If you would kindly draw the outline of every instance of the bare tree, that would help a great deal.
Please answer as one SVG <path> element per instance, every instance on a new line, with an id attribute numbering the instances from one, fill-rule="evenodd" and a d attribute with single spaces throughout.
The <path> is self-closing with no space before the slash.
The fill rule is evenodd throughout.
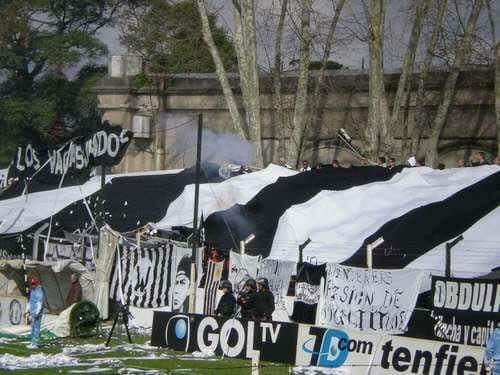
<path id="1" fill-rule="evenodd" d="M 226 72 L 213 38 L 211 31 L 207 14 L 206 5 L 204 0 L 197 0 L 198 9 L 201 16 L 203 37 L 204 41 L 208 47 L 216 68 L 216 73 L 222 88 L 235 130 L 239 137 L 243 139 L 247 139 L 247 135 L 245 131 L 243 120 L 239 112 L 238 107 L 228 80 Z"/>
<path id="2" fill-rule="evenodd" d="M 366 142 L 365 149 L 368 157 L 376 158 L 381 151 L 387 153 L 390 151 L 388 126 L 389 120 L 389 112 L 385 92 L 383 58 L 383 52 L 384 30 L 386 10 L 386 0 L 370 0 L 369 7 L 364 0 L 362 0 L 363 6 L 368 25 L 369 63 L 369 90 L 368 121 L 365 133 Z"/>
<path id="3" fill-rule="evenodd" d="M 421 136 L 424 125 L 424 120 L 426 117 L 424 111 L 425 85 L 427 81 L 433 58 L 434 58 L 434 53 L 442 25 L 446 9 L 447 0 L 438 0 L 438 9 L 431 35 L 426 51 L 424 62 L 420 70 L 416 99 L 415 118 L 414 125 L 411 134 L 411 154 L 416 156 L 418 154 Z"/>
<path id="4" fill-rule="evenodd" d="M 298 77 L 293 120 L 293 126 L 291 136 L 289 159 L 293 166 L 298 166 L 303 140 L 305 122 L 307 118 L 308 85 L 309 81 L 309 70 L 311 42 L 311 34 L 310 27 L 312 6 L 313 0 L 304 0 L 301 5 L 301 14 L 300 18 L 301 24 L 300 30 L 299 71 Z"/>
<path id="5" fill-rule="evenodd" d="M 274 65 L 272 70 L 273 90 L 273 105 L 275 124 L 274 124 L 278 129 L 278 154 L 280 159 L 287 159 L 286 150 L 286 139 L 288 135 L 286 131 L 287 127 L 284 120 L 282 89 L 282 74 L 283 70 L 282 53 L 282 43 L 285 19 L 288 6 L 288 0 L 281 0 L 281 6 L 279 19 L 276 33 L 274 51 Z"/>
<path id="6" fill-rule="evenodd" d="M 427 146 L 426 163 L 432 166 L 437 166 L 438 162 L 438 148 L 440 136 L 446 122 L 447 116 L 456 91 L 456 83 L 461 69 L 466 59 L 470 49 L 473 35 L 481 9 L 485 0 L 475 0 L 465 30 L 461 43 L 458 44 L 451 70 L 447 77 L 445 84 L 442 91 L 442 97 L 432 124 Z"/>
<path id="7" fill-rule="evenodd" d="M 394 98 L 389 127 L 389 133 L 394 134 L 398 126 L 401 126 L 401 121 L 400 117 L 402 105 L 407 103 L 408 98 L 411 87 L 410 78 L 413 72 L 416 53 L 420 38 L 424 18 L 430 3 L 430 0 L 418 0 L 412 28 L 408 44 L 403 61 L 402 67 L 397 90 Z"/>
<path id="8" fill-rule="evenodd" d="M 342 10 L 347 0 L 339 0 L 337 5 L 333 1 L 334 11 L 334 15 L 329 26 L 322 58 L 321 65 L 315 85 L 312 97 L 310 113 L 311 114 L 311 118 L 310 122 L 313 133 L 314 141 L 314 153 L 317 155 L 319 151 L 319 139 L 324 110 L 326 95 L 321 95 L 324 88 L 325 74 L 329 57 L 332 51 L 335 32 L 337 28 Z M 316 155 L 313 159 L 317 159 Z"/>

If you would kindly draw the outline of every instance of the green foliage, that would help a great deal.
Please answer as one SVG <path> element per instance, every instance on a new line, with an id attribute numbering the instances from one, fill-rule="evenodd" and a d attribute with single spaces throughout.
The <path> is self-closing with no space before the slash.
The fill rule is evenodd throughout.
<path id="1" fill-rule="evenodd" d="M 201 22 L 195 1 L 182 1 L 173 3 L 163 0 L 143 0 L 141 5 L 133 9 L 128 9 L 122 18 L 124 20 L 122 38 L 122 42 L 129 47 L 129 50 L 142 56 L 148 68 L 151 73 L 173 74 L 177 73 L 208 72 L 214 72 L 215 68 L 210 54 L 203 40 L 201 28 Z M 224 29 L 216 25 L 216 15 L 210 14 L 209 19 L 214 39 L 227 70 L 235 70 L 237 66 L 236 54 L 233 45 Z"/>
<path id="2" fill-rule="evenodd" d="M 95 126 L 100 120 L 97 111 L 97 99 L 91 91 L 91 86 L 104 70 L 93 66 L 85 66 L 74 79 L 69 79 L 67 73 L 77 71 L 84 61 L 89 62 L 104 55 L 106 48 L 95 35 L 101 28 L 112 24 L 119 8 L 127 2 L 117 0 L 0 0 L 0 13 L 0 96 L 0 163 L 4 163 L 11 158 L 15 145 L 35 136 L 46 142 L 60 141 L 73 135 L 82 129 Z M 54 132 L 62 124 L 62 131 Z"/>

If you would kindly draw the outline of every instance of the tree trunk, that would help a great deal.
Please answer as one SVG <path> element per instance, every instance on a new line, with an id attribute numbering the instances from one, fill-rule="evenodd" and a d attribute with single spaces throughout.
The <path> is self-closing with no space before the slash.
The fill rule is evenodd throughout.
<path id="1" fill-rule="evenodd" d="M 309 71 L 311 38 L 310 31 L 310 19 L 313 0 L 305 0 L 302 2 L 300 40 L 299 65 L 299 70 L 293 120 L 293 126 L 290 145 L 290 163 L 297 168 L 301 155 L 302 147 L 304 142 L 303 137 L 305 137 L 304 128 L 306 118 L 308 90 Z"/>
<path id="2" fill-rule="evenodd" d="M 442 98 L 432 125 L 427 147 L 426 164 L 436 167 L 438 163 L 438 146 L 440 136 L 446 122 L 447 116 L 456 91 L 456 83 L 460 70 L 464 63 L 470 48 L 472 38 L 484 0 L 475 0 L 462 41 L 458 44 L 455 55 L 454 62 L 443 89 Z"/>
<path id="3" fill-rule="evenodd" d="M 241 88 L 247 92 L 245 106 L 248 122 L 248 131 L 249 137 L 254 147 L 254 165 L 258 167 L 263 167 L 263 161 L 261 131 L 260 102 L 259 78 L 258 74 L 256 45 L 255 18 L 255 5 L 254 0 L 241 0 L 242 7 L 242 24 L 246 58 L 247 78 L 245 84 Z"/>
<path id="4" fill-rule="evenodd" d="M 495 99 L 496 122 L 496 128 L 497 150 L 497 155 L 500 156 L 500 41 L 496 46 L 496 55 L 495 62 L 496 68 L 495 93 L 496 101 Z"/>
<path id="5" fill-rule="evenodd" d="M 325 75 L 328 59 L 331 54 L 335 32 L 342 10 L 346 0 L 340 0 L 335 8 L 335 13 L 329 28 L 324 51 L 318 76 L 314 90 L 311 105 L 311 111 L 310 109 L 311 119 L 310 123 L 313 131 L 313 137 L 315 145 L 313 152 L 313 162 L 318 163 L 319 145 L 319 139 L 321 131 L 321 123 L 323 116 L 324 107 L 326 96 L 321 94 L 324 85 Z"/>
<path id="6" fill-rule="evenodd" d="M 244 125 L 243 120 L 237 106 L 232 89 L 231 89 L 224 66 L 216 46 L 211 32 L 204 0 L 197 0 L 197 4 L 202 24 L 202 28 L 203 38 L 209 50 L 215 65 L 217 77 L 222 88 L 223 92 L 231 117 L 235 131 L 241 139 L 247 139 L 246 133 L 244 129 Z"/>
<path id="7" fill-rule="evenodd" d="M 369 89 L 368 122 L 365 133 L 368 158 L 376 159 L 380 152 L 390 153 L 390 147 L 388 137 L 388 127 L 389 115 L 385 90 L 383 64 L 383 45 L 386 4 L 385 0 L 371 0 L 369 10 L 365 8 L 367 15 L 369 30 L 369 57 L 370 61 L 369 70 Z"/>
<path id="8" fill-rule="evenodd" d="M 420 0 L 417 6 L 416 12 L 408 45 L 404 58 L 400 77 L 396 94 L 394 99 L 389 127 L 390 134 L 395 134 L 397 127 L 402 125 L 400 119 L 401 105 L 406 102 L 406 95 L 410 89 L 409 80 L 413 71 L 416 52 L 419 42 L 422 28 L 423 20 L 427 12 L 430 0 Z"/>
<path id="9" fill-rule="evenodd" d="M 285 125 L 283 109 L 282 90 L 282 61 L 281 46 L 283 35 L 284 23 L 289 0 L 282 0 L 280 16 L 277 29 L 275 43 L 274 67 L 272 73 L 274 90 L 273 99 L 274 118 L 275 122 L 273 125 L 278 128 L 278 153 L 279 159 L 287 160 L 286 143 L 286 139 L 288 135 L 287 128 L 289 128 Z"/>
<path id="10" fill-rule="evenodd" d="M 429 72 L 434 55 L 434 53 L 443 22 L 447 4 L 447 0 L 439 0 L 438 12 L 427 50 L 424 62 L 420 72 L 418 90 L 417 88 L 416 103 L 414 125 L 412 130 L 411 153 L 412 155 L 417 156 L 419 152 L 420 140 L 424 125 L 424 121 L 425 115 L 424 111 L 425 89 L 425 84 L 427 81 Z"/>

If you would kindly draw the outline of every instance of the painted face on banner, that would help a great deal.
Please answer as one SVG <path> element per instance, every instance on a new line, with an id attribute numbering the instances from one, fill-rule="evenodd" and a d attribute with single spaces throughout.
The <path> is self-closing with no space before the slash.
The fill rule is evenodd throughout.
<path id="1" fill-rule="evenodd" d="M 173 310 L 180 310 L 182 307 L 188 295 L 190 284 L 190 279 L 187 274 L 183 270 L 179 270 L 176 275 L 173 296 Z"/>

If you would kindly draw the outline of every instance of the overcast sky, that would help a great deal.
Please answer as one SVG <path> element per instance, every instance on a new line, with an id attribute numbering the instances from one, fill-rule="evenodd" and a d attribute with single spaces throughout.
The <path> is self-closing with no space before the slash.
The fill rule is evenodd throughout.
<path id="1" fill-rule="evenodd" d="M 337 36 L 330 59 L 337 61 L 353 69 L 360 69 L 364 58 L 366 68 L 368 57 L 368 47 L 366 42 L 359 40 L 355 34 L 360 35 L 359 28 L 353 25 L 354 20 L 362 20 L 363 15 L 360 8 L 360 0 L 348 0 L 342 12 L 342 20 L 337 29 Z M 409 4 L 416 0 L 390 0 L 386 22 L 385 61 L 386 69 L 398 68 L 401 63 L 401 58 L 405 48 L 411 28 L 412 20 L 407 11 Z M 267 70 L 273 55 L 274 33 L 279 13 L 279 0 L 257 0 L 258 57 L 259 65 Z M 314 7 L 313 26 L 318 42 L 313 51 L 313 59 L 321 59 L 322 50 L 321 36 L 326 34 L 328 23 L 333 14 L 332 5 L 332 0 L 315 0 Z M 298 57 L 297 37 L 296 30 L 299 24 L 296 13 L 292 10 L 287 21 L 288 27 L 283 44 L 283 54 L 286 62 Z M 209 0 L 211 10 L 217 12 L 219 24 L 228 30 L 230 34 L 234 28 L 232 3 L 228 0 Z M 109 55 L 123 54 L 127 52 L 127 48 L 120 43 L 118 28 L 107 28 L 100 31 L 99 37 L 108 47 Z M 500 40 L 500 1 L 492 1 L 492 11 L 496 28 L 496 41 Z M 482 22 L 489 25 L 487 13 L 482 11 Z M 299 0 L 291 0 L 292 4 Z"/>

